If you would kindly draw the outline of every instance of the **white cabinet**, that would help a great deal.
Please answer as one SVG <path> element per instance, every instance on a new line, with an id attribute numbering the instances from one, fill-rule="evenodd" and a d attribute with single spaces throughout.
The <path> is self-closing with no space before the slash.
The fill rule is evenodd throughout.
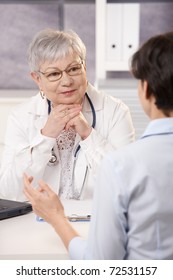
<path id="1" fill-rule="evenodd" d="M 122 5 L 120 4 L 107 4 L 105 10 L 106 14 L 106 18 L 105 25 L 106 26 L 105 31 L 105 36 L 106 44 L 105 48 L 106 54 L 105 60 L 106 58 L 106 62 L 111 62 L 113 58 L 113 60 L 120 60 L 122 53 L 121 45 L 122 41 Z"/>
<path id="2" fill-rule="evenodd" d="M 129 71 L 129 59 L 139 46 L 139 20 L 140 4 L 133 3 L 129 4 L 109 3 L 105 0 L 96 0 L 96 80 L 105 79 L 107 71 Z"/>

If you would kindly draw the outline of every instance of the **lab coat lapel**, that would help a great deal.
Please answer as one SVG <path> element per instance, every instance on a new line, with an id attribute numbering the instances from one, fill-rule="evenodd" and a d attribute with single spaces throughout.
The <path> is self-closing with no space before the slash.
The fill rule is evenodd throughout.
<path id="1" fill-rule="evenodd" d="M 37 94 L 33 99 L 30 104 L 29 113 L 34 115 L 35 116 L 35 120 L 34 124 L 37 129 L 39 130 L 43 127 L 47 120 L 48 116 L 48 104 L 46 99 L 42 99 L 40 95 L 41 94 Z"/>

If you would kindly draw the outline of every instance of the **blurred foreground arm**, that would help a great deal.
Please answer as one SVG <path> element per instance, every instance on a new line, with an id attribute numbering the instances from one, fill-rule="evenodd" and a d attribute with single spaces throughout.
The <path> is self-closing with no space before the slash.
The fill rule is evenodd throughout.
<path id="1" fill-rule="evenodd" d="M 66 217 L 65 217 L 63 205 L 61 203 L 59 198 L 44 181 L 39 180 L 39 188 L 37 189 L 33 188 L 32 183 L 32 178 L 27 176 L 28 175 L 24 174 L 24 183 L 25 187 L 24 189 L 24 193 L 30 202 L 31 202 L 33 210 L 37 215 L 41 217 L 50 224 L 52 225 L 55 230 L 62 240 L 66 248 L 68 249 L 69 244 L 71 240 L 75 237 L 79 236 L 79 235 L 73 228 L 70 224 Z"/>

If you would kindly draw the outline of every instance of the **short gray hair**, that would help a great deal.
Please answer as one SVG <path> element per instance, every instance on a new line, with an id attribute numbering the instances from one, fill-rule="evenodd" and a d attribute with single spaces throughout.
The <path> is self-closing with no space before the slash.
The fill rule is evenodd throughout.
<path id="1" fill-rule="evenodd" d="M 74 31 L 70 30 L 66 31 L 62 31 L 51 29 L 44 29 L 36 34 L 36 35 L 33 39 L 28 49 L 28 60 L 30 67 L 31 71 L 38 71 L 40 67 L 40 65 L 46 61 L 48 61 L 52 62 L 62 58 L 69 54 L 74 53 L 76 53 L 81 59 L 85 61 L 86 59 L 86 48 L 83 42 L 80 38 Z"/>

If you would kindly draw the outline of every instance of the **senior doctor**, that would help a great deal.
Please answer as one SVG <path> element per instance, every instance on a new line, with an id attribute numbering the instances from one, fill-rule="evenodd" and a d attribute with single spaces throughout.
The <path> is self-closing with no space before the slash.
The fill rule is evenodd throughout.
<path id="1" fill-rule="evenodd" d="M 34 96 L 27 102 L 18 106 L 10 116 L 8 120 L 5 142 L 5 147 L 1 165 L 0 178 L 0 196 L 21 201 L 26 199 L 23 193 L 23 173 L 33 176 L 35 187 L 40 178 L 50 184 L 55 192 L 62 198 L 67 199 L 88 199 L 92 197 L 93 191 L 93 181 L 101 160 L 107 153 L 131 142 L 134 140 L 134 129 L 132 123 L 131 116 L 128 107 L 119 100 L 98 91 L 87 81 L 86 68 L 86 48 L 83 42 L 75 32 L 71 31 L 62 31 L 47 29 L 41 31 L 35 36 L 30 45 L 28 54 L 31 71 L 31 77 L 39 87 L 39 93 Z"/>

